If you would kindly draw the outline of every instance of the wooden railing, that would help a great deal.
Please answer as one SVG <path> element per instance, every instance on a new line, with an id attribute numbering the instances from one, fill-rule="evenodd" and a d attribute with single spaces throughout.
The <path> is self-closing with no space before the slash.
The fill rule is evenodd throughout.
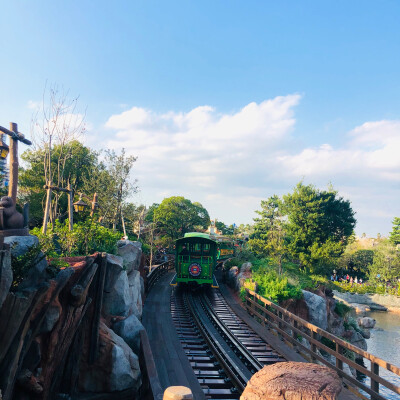
<path id="1" fill-rule="evenodd" d="M 174 260 L 172 259 L 167 261 L 156 266 L 153 266 L 151 270 L 147 276 L 146 293 L 148 293 L 157 280 L 163 275 L 174 268 Z"/>
<path id="2" fill-rule="evenodd" d="M 310 357 L 313 362 L 317 361 L 333 369 L 349 384 L 370 395 L 371 399 L 386 400 L 380 393 L 380 385 L 385 386 L 392 393 L 400 394 L 400 387 L 393 384 L 379 375 L 380 367 L 400 377 L 400 368 L 381 359 L 310 323 L 250 290 L 246 288 L 245 306 L 249 313 L 258 318 L 261 323 L 268 328 L 272 328 L 282 339 L 290 343 L 297 351 L 301 351 Z M 352 376 L 343 371 L 343 364 L 345 364 L 370 378 L 370 387 L 359 381 Z M 353 352 L 370 362 L 370 368 L 360 365 L 350 358 Z M 335 357 L 335 364 L 333 364 L 321 355 L 320 351 Z M 310 347 L 298 341 L 300 337 L 305 339 L 308 343 Z M 332 345 L 333 349 L 320 342 L 325 337 L 325 343 Z M 365 399 L 366 397 L 361 392 L 357 391 L 356 394 Z"/>

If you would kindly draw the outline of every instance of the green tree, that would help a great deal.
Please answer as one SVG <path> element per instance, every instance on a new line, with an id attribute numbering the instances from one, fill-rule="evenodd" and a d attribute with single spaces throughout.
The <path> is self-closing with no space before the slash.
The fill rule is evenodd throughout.
<path id="1" fill-rule="evenodd" d="M 57 171 L 57 174 L 53 174 L 53 184 L 60 187 L 66 188 L 68 181 L 71 185 L 72 189 L 76 192 L 83 191 L 84 182 L 91 177 L 98 164 L 98 153 L 85 146 L 76 139 L 62 145 L 54 145 L 51 154 L 51 167 L 52 171 Z M 20 168 L 19 175 L 19 198 L 21 202 L 30 202 L 30 214 L 31 224 L 36 226 L 41 224 L 43 220 L 43 212 L 46 193 L 44 188 L 45 182 L 45 175 L 43 169 L 43 160 L 46 155 L 46 151 L 41 148 L 34 150 L 27 150 L 22 155 L 26 168 Z M 52 201 L 52 211 L 51 220 L 67 218 L 67 195 L 63 192 L 53 192 Z"/>
<path id="2" fill-rule="evenodd" d="M 337 192 L 331 189 L 327 191 L 320 191 L 312 185 L 306 185 L 299 183 L 293 192 L 283 197 L 283 214 L 287 216 L 288 251 L 294 259 L 298 260 L 302 268 L 311 272 L 325 272 L 333 266 L 338 258 L 343 252 L 353 232 L 356 221 L 349 201 L 337 196 Z"/>
<path id="3" fill-rule="evenodd" d="M 209 215 L 206 209 L 199 203 L 195 202 L 193 203 L 189 200 L 181 196 L 172 196 L 174 197 L 165 198 L 161 203 L 154 211 L 154 218 L 161 232 L 165 234 L 171 241 L 183 236 L 187 232 L 206 229 L 210 223 Z"/>
<path id="4" fill-rule="evenodd" d="M 391 233 L 390 231 L 390 239 L 392 243 L 396 245 L 399 244 L 400 244 L 400 218 L 396 216 L 392 222 L 393 226 Z"/>
<path id="5" fill-rule="evenodd" d="M 400 258 L 399 253 L 393 245 L 390 240 L 382 240 L 377 247 L 374 256 L 372 265 L 370 267 L 369 274 L 369 278 L 372 282 L 383 281 L 395 281 L 399 278 L 400 274 Z"/>
<path id="6" fill-rule="evenodd" d="M 224 235 L 233 235 L 234 231 L 233 227 L 232 225 L 228 226 L 224 223 L 220 221 L 216 221 L 215 224 L 216 228 L 223 233 L 221 234 Z"/>

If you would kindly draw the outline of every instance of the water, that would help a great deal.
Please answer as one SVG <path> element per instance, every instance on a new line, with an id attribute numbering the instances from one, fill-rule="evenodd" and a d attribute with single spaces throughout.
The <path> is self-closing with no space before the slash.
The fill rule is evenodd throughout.
<path id="1" fill-rule="evenodd" d="M 377 321 L 374 329 L 371 330 L 371 338 L 367 340 L 368 348 L 368 352 L 388 362 L 397 366 L 400 366 L 400 314 L 388 312 L 369 312 L 364 314 L 369 317 L 373 318 Z M 383 368 L 380 368 L 380 375 L 385 379 L 398 386 L 400 386 L 400 377 L 390 372 Z M 400 396 L 380 385 L 380 394 L 389 399 L 394 400 L 399 400 Z M 369 378 L 359 378 L 369 387 L 370 383 Z M 370 371 L 370 364 L 365 361 L 367 367 Z"/>

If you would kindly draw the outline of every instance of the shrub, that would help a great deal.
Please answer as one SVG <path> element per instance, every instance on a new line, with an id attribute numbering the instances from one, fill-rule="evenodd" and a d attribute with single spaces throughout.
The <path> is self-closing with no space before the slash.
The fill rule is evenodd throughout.
<path id="1" fill-rule="evenodd" d="M 85 221 L 75 223 L 73 231 L 69 231 L 69 223 L 67 219 L 64 223 L 58 221 L 53 225 L 49 224 L 47 233 L 43 234 L 38 227 L 31 230 L 31 234 L 38 236 L 42 248 L 46 255 L 50 257 L 56 258 L 60 255 L 65 256 L 74 256 L 91 254 L 97 251 L 99 252 L 116 253 L 116 242 L 121 238 L 122 234 L 117 231 L 112 231 L 89 218 Z"/>
<path id="2" fill-rule="evenodd" d="M 278 275 L 275 271 L 269 270 L 271 271 L 253 273 L 253 279 L 257 282 L 258 286 L 258 293 L 263 296 L 275 302 L 280 302 L 289 298 L 301 299 L 303 295 L 301 290 L 299 287 L 291 285 L 288 281 L 287 276 Z"/>
<path id="3" fill-rule="evenodd" d="M 342 302 L 338 301 L 337 301 L 335 305 L 335 309 L 334 310 L 339 316 L 343 318 L 351 311 L 351 307 Z"/>

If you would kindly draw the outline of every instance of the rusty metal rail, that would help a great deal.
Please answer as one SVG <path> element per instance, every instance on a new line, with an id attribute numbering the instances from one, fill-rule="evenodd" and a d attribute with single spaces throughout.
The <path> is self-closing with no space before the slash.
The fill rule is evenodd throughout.
<path id="1" fill-rule="evenodd" d="M 258 318 L 263 325 L 276 331 L 281 337 L 300 351 L 301 350 L 310 356 L 312 361 L 318 361 L 333 369 L 348 383 L 369 394 L 371 399 L 386 400 L 379 392 L 381 384 L 391 392 L 400 395 L 400 387 L 393 384 L 379 375 L 380 367 L 400 377 L 400 368 L 367 352 L 320 328 L 306 321 L 292 313 L 268 300 L 251 290 L 246 289 L 245 306 L 249 313 Z M 370 388 L 350 375 L 343 371 L 343 363 L 370 378 Z M 364 367 L 348 357 L 353 352 L 372 363 L 370 369 Z M 322 351 L 334 357 L 336 361 L 334 366 L 318 352 Z M 335 346 L 335 350 L 320 342 L 324 338 Z M 310 348 L 298 341 L 298 337 L 301 337 L 308 341 Z M 365 398 L 361 393 L 355 393 Z"/>

